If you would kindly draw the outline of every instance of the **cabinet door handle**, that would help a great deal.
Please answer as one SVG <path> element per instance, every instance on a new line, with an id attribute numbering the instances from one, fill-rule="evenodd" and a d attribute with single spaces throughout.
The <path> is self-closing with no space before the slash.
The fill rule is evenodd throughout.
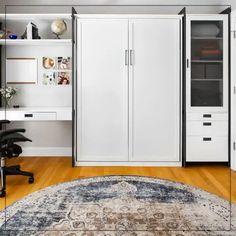
<path id="1" fill-rule="evenodd" d="M 134 50 L 130 50 L 130 65 L 133 65 L 134 63 Z"/>
<path id="2" fill-rule="evenodd" d="M 26 114 L 23 116 L 28 117 L 33 117 L 33 114 Z"/>
<path id="3" fill-rule="evenodd" d="M 211 114 L 203 114 L 203 118 L 211 118 Z"/>
<path id="4" fill-rule="evenodd" d="M 187 68 L 189 68 L 189 59 L 187 59 L 186 64 L 187 64 Z"/>
<path id="5" fill-rule="evenodd" d="M 211 137 L 205 137 L 204 136 L 203 141 L 211 141 Z"/>
<path id="6" fill-rule="evenodd" d="M 125 50 L 125 65 L 128 65 L 129 63 L 129 55 L 128 50 Z"/>
<path id="7" fill-rule="evenodd" d="M 212 125 L 211 122 L 203 122 L 203 126 L 211 126 Z"/>

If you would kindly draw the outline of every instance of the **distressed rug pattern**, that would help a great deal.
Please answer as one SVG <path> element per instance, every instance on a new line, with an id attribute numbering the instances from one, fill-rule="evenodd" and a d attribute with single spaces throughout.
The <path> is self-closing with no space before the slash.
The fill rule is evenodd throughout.
<path id="1" fill-rule="evenodd" d="M 166 180 L 146 177 L 134 176 L 105 176 L 103 177 L 97 177 L 81 179 L 52 186 L 31 194 L 8 207 L 5 212 L 0 212 L 0 235 L 21 236 L 35 235 L 40 236 L 126 236 L 177 236 L 194 235 L 198 236 L 213 235 L 236 235 L 234 231 L 228 231 L 230 228 L 230 206 L 229 202 L 214 195 L 199 189 L 179 183 Z M 6 221 L 4 220 L 6 212 Z"/>

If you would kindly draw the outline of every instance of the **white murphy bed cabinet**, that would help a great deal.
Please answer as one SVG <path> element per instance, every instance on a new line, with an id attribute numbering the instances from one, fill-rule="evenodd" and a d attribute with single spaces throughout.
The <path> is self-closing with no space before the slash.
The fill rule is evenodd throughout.
<path id="1" fill-rule="evenodd" d="M 181 165 L 181 66 L 181 26 L 181 16 L 135 15 L 78 15 L 77 22 L 77 139 L 77 165 Z"/>
<path id="2" fill-rule="evenodd" d="M 186 32 L 186 50 L 187 54 L 186 69 L 186 118 L 187 122 L 186 127 L 186 162 L 229 162 L 228 130 L 229 122 L 228 95 L 229 97 L 228 84 L 228 15 L 187 15 Z"/>

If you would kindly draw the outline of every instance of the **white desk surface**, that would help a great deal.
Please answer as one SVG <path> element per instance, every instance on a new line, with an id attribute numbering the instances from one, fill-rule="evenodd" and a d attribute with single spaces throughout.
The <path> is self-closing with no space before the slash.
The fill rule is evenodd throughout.
<path id="1" fill-rule="evenodd" d="M 72 108 L 70 107 L 27 107 L 13 108 L 9 108 L 5 109 L 3 106 L 1 109 L 0 107 L 0 119 L 7 119 L 13 121 L 30 121 L 28 120 L 39 121 L 56 120 L 60 121 L 67 120 L 72 120 Z"/>

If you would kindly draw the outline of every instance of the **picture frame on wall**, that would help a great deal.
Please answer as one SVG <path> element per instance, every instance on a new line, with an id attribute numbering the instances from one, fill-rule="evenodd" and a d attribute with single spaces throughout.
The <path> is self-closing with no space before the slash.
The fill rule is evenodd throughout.
<path id="1" fill-rule="evenodd" d="M 51 72 L 45 72 L 43 73 L 43 77 L 42 84 L 45 85 L 56 85 L 56 73 L 53 71 L 49 71 Z"/>
<path id="2" fill-rule="evenodd" d="M 56 58 L 54 57 L 50 57 L 46 56 L 42 58 L 42 64 L 43 68 L 48 70 L 55 69 L 56 67 Z"/>
<path id="3" fill-rule="evenodd" d="M 57 84 L 60 85 L 70 85 L 71 83 L 71 73 L 64 71 L 62 72 L 58 72 L 57 75 Z"/>
<path id="4" fill-rule="evenodd" d="M 57 57 L 57 66 L 58 70 L 71 70 L 71 57 Z"/>

